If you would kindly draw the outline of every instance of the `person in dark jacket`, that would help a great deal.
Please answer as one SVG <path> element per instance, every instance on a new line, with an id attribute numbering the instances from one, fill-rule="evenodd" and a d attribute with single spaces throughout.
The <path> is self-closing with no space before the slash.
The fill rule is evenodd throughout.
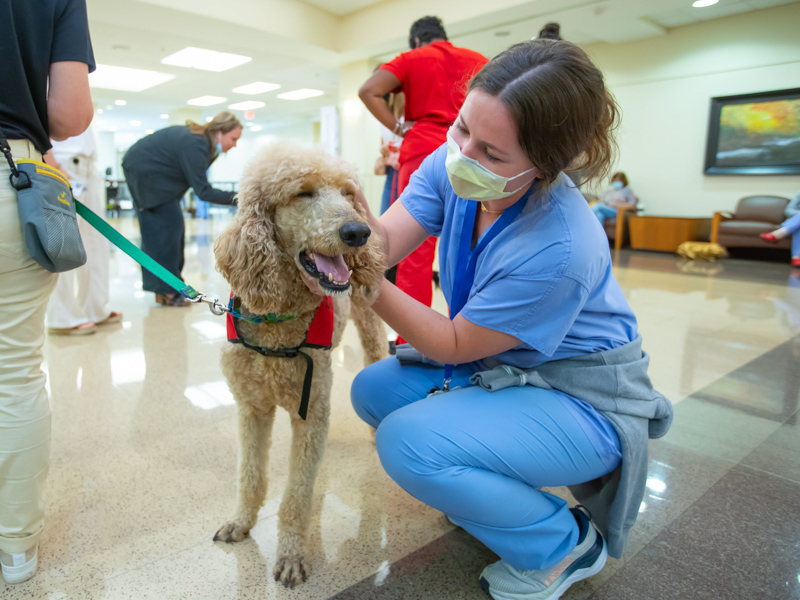
<path id="1" fill-rule="evenodd" d="M 235 115 L 224 110 L 203 126 L 188 120 L 186 126 L 173 126 L 160 130 L 137 141 L 124 156 L 122 166 L 138 217 L 142 241 L 142 250 L 175 275 L 180 277 L 184 262 L 184 241 L 185 229 L 180 202 L 190 186 L 202 201 L 231 206 L 235 201 L 235 192 L 225 192 L 213 188 L 208 181 L 206 171 L 217 157 L 235 147 L 242 133 L 242 125 Z M 148 271 L 143 269 L 143 290 L 154 292 L 158 303 L 169 306 L 186 306 L 190 303 L 178 293 Z"/>

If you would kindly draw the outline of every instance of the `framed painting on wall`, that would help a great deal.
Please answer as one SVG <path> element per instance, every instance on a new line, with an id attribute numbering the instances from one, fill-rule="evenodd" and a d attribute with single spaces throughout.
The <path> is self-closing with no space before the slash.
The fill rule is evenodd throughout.
<path id="1" fill-rule="evenodd" d="M 704 172 L 709 175 L 800 175 L 800 88 L 783 90 L 712 98 Z"/>

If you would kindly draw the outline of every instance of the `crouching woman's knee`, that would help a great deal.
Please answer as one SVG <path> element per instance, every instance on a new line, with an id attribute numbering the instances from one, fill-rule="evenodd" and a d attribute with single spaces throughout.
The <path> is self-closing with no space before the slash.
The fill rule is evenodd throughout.
<path id="1" fill-rule="evenodd" d="M 386 383 L 381 374 L 381 363 L 377 362 L 367 367 L 357 374 L 351 386 L 351 403 L 357 415 L 365 422 L 376 429 L 382 420 L 378 406 L 382 393 L 385 393 Z"/>
<path id="2" fill-rule="evenodd" d="M 437 469 L 420 449 L 430 448 L 432 440 L 427 440 L 426 427 L 420 422 L 414 406 L 409 406 L 394 412 L 385 418 L 376 432 L 376 448 L 383 467 L 389 476 L 405 490 L 417 497 L 426 486 L 431 475 L 434 475 Z"/>

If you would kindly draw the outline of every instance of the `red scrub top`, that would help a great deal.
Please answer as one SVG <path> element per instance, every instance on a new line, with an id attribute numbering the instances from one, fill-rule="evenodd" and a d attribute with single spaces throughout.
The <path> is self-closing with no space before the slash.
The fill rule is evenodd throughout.
<path id="1" fill-rule="evenodd" d="M 478 52 L 454 46 L 449 41 L 437 41 L 423 47 L 403 53 L 381 67 L 393 74 L 400 80 L 400 88 L 405 94 L 405 120 L 417 122 L 407 134 L 400 148 L 400 163 L 406 162 L 421 155 L 427 156 L 446 141 L 446 133 L 457 117 L 466 95 L 468 81 L 488 62 L 487 58 Z"/>

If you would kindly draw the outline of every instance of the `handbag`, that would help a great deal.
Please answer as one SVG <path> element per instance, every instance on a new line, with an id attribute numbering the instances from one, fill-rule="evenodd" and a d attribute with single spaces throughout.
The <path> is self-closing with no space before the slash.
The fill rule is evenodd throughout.
<path id="1" fill-rule="evenodd" d="M 9 178 L 11 185 L 17 190 L 18 211 L 26 246 L 31 258 L 48 271 L 56 273 L 70 270 L 86 264 L 86 254 L 78 227 L 75 202 L 70 183 L 61 172 L 40 161 L 24 158 L 14 160 L 6 137 L 0 127 L 0 149 L 5 156 L 11 170 Z"/>

